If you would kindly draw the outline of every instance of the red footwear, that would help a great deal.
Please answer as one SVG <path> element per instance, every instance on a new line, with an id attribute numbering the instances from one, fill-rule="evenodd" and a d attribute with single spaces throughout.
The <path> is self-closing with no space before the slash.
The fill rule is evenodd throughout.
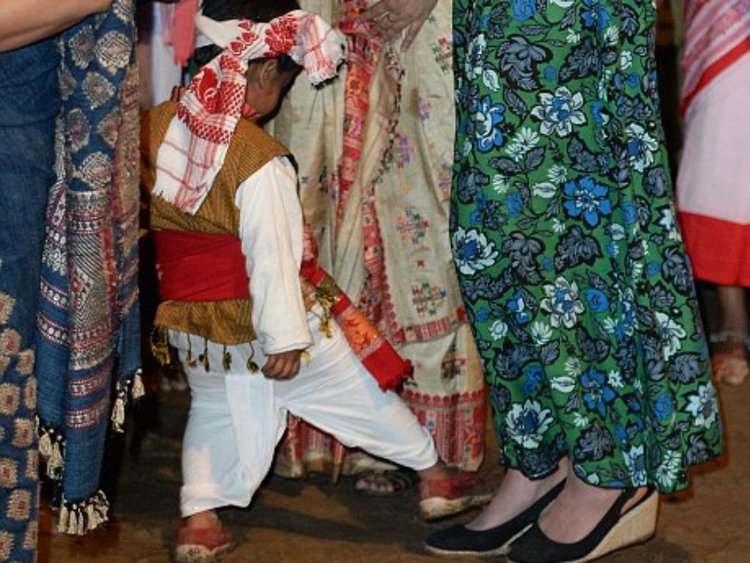
<path id="1" fill-rule="evenodd" d="M 181 523 L 177 530 L 177 541 L 174 553 L 174 561 L 178 563 L 207 563 L 217 561 L 219 556 L 233 549 L 235 545 L 231 534 L 218 520 L 215 526 L 200 528 L 188 527 Z"/>
<path id="2" fill-rule="evenodd" d="M 443 479 L 424 480 L 419 483 L 420 499 L 419 506 L 422 516 L 426 520 L 433 520 L 457 514 L 469 508 L 486 504 L 493 496 L 494 487 L 484 481 L 476 475 L 458 470 L 455 474 Z"/>

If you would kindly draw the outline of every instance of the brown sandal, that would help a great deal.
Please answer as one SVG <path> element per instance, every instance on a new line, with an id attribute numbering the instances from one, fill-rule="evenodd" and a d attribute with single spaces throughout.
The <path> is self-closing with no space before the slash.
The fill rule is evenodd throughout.
<path id="1" fill-rule="evenodd" d="M 710 336 L 711 350 L 711 361 L 714 378 L 717 382 L 725 383 L 729 385 L 740 385 L 750 374 L 750 364 L 748 358 L 748 346 L 750 338 L 742 333 L 731 331 L 725 331 Z"/>

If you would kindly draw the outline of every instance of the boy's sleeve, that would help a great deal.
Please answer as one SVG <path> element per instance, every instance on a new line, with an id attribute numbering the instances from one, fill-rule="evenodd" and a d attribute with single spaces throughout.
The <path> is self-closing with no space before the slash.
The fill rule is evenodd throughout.
<path id="1" fill-rule="evenodd" d="M 313 343 L 302 298 L 299 275 L 303 247 L 303 222 L 302 211 L 297 194 L 297 179 L 295 169 L 286 157 L 273 159 L 242 183 L 236 195 L 235 202 L 240 212 L 240 237 L 250 283 L 250 293 L 252 297 L 252 320 L 259 342 L 265 354 L 273 354 L 293 350 L 305 349 Z"/>

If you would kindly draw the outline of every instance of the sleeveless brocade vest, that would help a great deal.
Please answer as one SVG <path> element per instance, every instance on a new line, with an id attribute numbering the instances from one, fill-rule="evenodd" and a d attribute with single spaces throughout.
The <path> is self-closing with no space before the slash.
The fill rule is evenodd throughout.
<path id="1" fill-rule="evenodd" d="M 150 226 L 153 231 L 164 230 L 227 234 L 239 238 L 239 211 L 235 204 L 235 196 L 240 184 L 273 158 L 280 156 L 289 156 L 288 150 L 253 122 L 241 119 L 229 146 L 225 161 L 200 209 L 194 214 L 185 213 L 159 196 L 150 196 Z M 158 328 L 175 330 L 197 335 L 218 343 L 229 345 L 251 342 L 256 337 L 251 318 L 252 298 L 214 301 L 185 301 L 165 300 L 159 304 L 154 325 Z M 151 193 L 154 183 L 157 152 L 176 109 L 176 102 L 166 102 L 144 113 L 141 143 L 142 161 L 141 177 L 145 188 Z M 302 280 L 304 302 L 308 310 L 315 301 L 315 291 L 310 284 Z"/>

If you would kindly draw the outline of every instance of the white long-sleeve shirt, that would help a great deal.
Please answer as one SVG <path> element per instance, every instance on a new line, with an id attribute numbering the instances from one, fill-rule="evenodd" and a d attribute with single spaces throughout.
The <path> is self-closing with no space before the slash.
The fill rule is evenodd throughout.
<path id="1" fill-rule="evenodd" d="M 257 338 L 255 342 L 266 356 L 292 350 L 308 349 L 314 342 L 311 330 L 312 323 L 318 322 L 314 314 L 306 312 L 302 297 L 299 274 L 303 250 L 303 217 L 298 197 L 296 172 L 287 157 L 277 157 L 268 162 L 240 185 L 234 199 L 240 213 L 240 230 L 239 235 L 252 297 L 252 321 Z M 247 344 L 228 347 L 215 342 L 207 342 L 207 349 L 215 364 L 217 358 L 222 358 L 223 351 L 231 349 L 238 366 L 245 367 L 245 361 L 253 356 L 252 347 Z M 180 350 L 190 349 L 191 335 L 170 329 L 170 342 Z"/>
<path id="2" fill-rule="evenodd" d="M 258 342 L 266 355 L 309 347 L 313 342 L 302 297 L 299 274 L 303 250 L 303 216 L 297 193 L 296 171 L 287 157 L 277 157 L 268 162 L 240 185 L 234 201 L 240 212 L 240 236 L 243 253 L 246 259 L 246 269 L 250 282 L 250 293 L 252 297 L 252 319 Z"/>

